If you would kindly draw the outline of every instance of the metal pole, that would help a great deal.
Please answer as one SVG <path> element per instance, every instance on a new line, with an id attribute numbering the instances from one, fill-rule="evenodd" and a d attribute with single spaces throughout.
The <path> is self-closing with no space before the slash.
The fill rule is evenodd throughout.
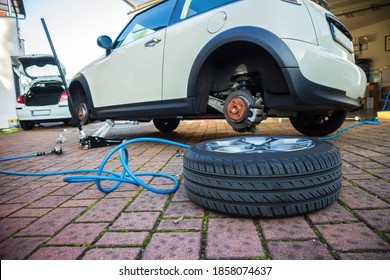
<path id="1" fill-rule="evenodd" d="M 45 21 L 44 18 L 40 18 L 44 29 L 51 48 L 55 61 L 60 73 L 61 78 L 65 88 L 65 90 L 68 96 L 68 101 L 70 109 L 71 114 L 76 123 L 79 130 L 80 135 L 80 139 L 82 139 L 86 137 L 81 125 L 80 121 L 76 115 L 75 114 L 75 109 L 73 101 L 68 88 L 64 72 L 62 68 L 59 60 L 57 55 L 48 29 Z"/>

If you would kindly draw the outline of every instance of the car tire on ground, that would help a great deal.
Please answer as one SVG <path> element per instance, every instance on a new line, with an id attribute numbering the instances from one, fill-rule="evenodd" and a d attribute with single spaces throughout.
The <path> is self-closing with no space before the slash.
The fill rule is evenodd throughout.
<path id="1" fill-rule="evenodd" d="M 327 206 L 336 201 L 340 193 L 342 182 L 341 165 L 341 157 L 338 149 L 331 143 L 315 139 L 311 139 L 280 137 L 253 137 L 238 137 L 216 140 L 211 140 L 197 144 L 188 149 L 184 156 L 184 184 L 188 197 L 194 202 L 206 208 L 229 215 L 252 218 L 269 217 L 280 217 L 300 215 L 318 210 Z"/>
<path id="2" fill-rule="evenodd" d="M 25 130 L 31 130 L 35 127 L 35 123 L 32 121 L 21 121 L 19 122 L 22 129 Z"/>
<path id="3" fill-rule="evenodd" d="M 170 132 L 174 130 L 179 126 L 180 122 L 180 120 L 179 119 L 171 118 L 169 119 L 153 119 L 153 122 L 156 128 L 162 132 Z"/>
<path id="4" fill-rule="evenodd" d="M 312 117 L 305 116 L 304 114 L 300 114 L 296 117 L 290 117 L 290 121 L 294 128 L 298 131 L 305 135 L 315 137 L 324 136 L 332 133 L 339 129 L 346 119 L 347 113 L 346 111 L 335 111 L 331 114 L 324 116 L 318 116 L 317 123 L 311 122 Z"/>

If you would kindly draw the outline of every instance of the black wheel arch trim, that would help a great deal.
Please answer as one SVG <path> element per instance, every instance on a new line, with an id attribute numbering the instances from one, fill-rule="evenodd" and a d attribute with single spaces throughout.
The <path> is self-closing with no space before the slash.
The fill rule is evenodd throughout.
<path id="1" fill-rule="evenodd" d="M 89 85 L 87 80 L 83 74 L 81 73 L 77 73 L 73 78 L 69 86 L 69 92 L 72 98 L 73 101 L 74 99 L 74 94 L 75 96 L 74 89 L 77 83 L 79 83 L 83 89 L 86 96 L 87 106 L 88 104 L 90 111 L 91 109 L 91 115 L 94 115 L 94 106 L 92 97 Z"/>
<path id="2" fill-rule="evenodd" d="M 276 61 L 280 68 L 298 68 L 299 66 L 293 54 L 286 44 L 279 37 L 267 30 L 261 28 L 250 26 L 243 26 L 230 29 L 219 34 L 207 43 L 200 52 L 196 58 L 190 73 L 188 85 L 188 97 L 196 97 L 196 84 L 198 75 L 203 65 L 211 54 L 220 47 L 224 46 L 226 44 L 239 41 L 243 41 L 256 44 L 266 50 Z"/>

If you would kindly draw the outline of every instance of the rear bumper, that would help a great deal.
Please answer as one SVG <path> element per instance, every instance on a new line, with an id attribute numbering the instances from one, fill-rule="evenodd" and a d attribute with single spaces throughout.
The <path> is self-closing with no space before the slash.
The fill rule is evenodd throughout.
<path id="1" fill-rule="evenodd" d="M 294 40 L 284 40 L 295 57 L 299 67 L 281 67 L 288 89 L 288 94 L 279 93 L 269 93 L 268 104 L 266 104 L 269 108 L 290 111 L 322 112 L 330 110 L 354 110 L 361 107 L 361 100 L 364 96 L 366 88 L 366 77 L 364 71 L 347 59 L 351 58 L 338 56 L 324 49 L 312 44 Z"/>
<path id="2" fill-rule="evenodd" d="M 334 101 L 342 101 L 348 104 L 352 103 L 356 103 L 359 99 L 364 97 L 367 81 L 366 76 L 362 69 L 352 62 L 348 60 L 348 57 L 341 57 L 315 45 L 295 40 L 284 40 L 292 51 L 298 63 L 301 74 L 306 80 L 324 88 L 315 90 L 315 96 L 312 98 L 307 94 L 307 89 L 299 85 L 296 87 L 298 91 L 295 92 L 297 98 L 309 103 L 311 99 L 317 99 L 320 101 L 323 99 L 330 99 Z M 326 91 L 325 88 L 334 89 Z M 292 75 L 296 78 L 296 74 Z M 306 81 L 305 85 L 308 85 Z M 325 96 L 329 94 L 331 96 Z"/>
<path id="3" fill-rule="evenodd" d="M 60 105 L 56 104 L 58 105 L 46 106 L 42 107 L 38 106 L 26 106 L 24 105 L 16 107 L 17 116 L 20 121 L 34 121 L 36 122 L 43 121 L 64 120 L 69 119 L 72 117 L 70 113 L 68 105 Z"/>
<path id="4" fill-rule="evenodd" d="M 297 111 L 315 111 L 338 110 L 348 110 L 348 111 L 357 109 L 361 107 L 361 98 L 352 98 L 347 96 L 347 92 L 343 90 L 322 85 L 322 84 L 315 83 L 306 78 L 302 73 L 299 68 L 286 68 L 282 70 L 287 80 L 292 100 L 294 105 L 289 109 L 293 109 Z"/>

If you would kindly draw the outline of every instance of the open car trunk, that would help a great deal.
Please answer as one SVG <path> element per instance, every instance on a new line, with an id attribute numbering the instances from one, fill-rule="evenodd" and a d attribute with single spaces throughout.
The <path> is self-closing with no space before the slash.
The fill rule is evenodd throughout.
<path id="1" fill-rule="evenodd" d="M 64 91 L 63 87 L 61 85 L 51 84 L 50 85 L 43 86 L 45 87 L 39 86 L 31 87 L 29 92 L 25 95 L 25 99 L 24 101 L 26 106 L 41 106 L 54 105 L 59 103 L 61 96 Z"/>

